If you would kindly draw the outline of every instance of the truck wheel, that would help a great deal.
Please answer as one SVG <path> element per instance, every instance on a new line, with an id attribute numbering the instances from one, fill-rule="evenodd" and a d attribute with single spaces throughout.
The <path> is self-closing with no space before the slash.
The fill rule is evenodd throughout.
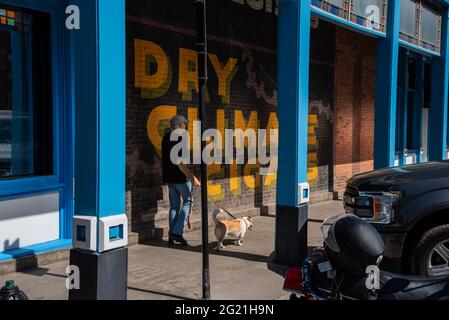
<path id="1" fill-rule="evenodd" d="M 442 225 L 431 229 L 424 233 L 417 244 L 414 257 L 415 257 L 415 269 L 419 275 L 426 276 L 438 276 L 449 275 L 449 225 Z"/>

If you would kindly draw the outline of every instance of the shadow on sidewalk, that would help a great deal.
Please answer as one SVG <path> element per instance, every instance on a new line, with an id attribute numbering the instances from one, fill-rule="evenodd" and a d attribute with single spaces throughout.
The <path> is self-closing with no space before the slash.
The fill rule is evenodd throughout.
<path id="1" fill-rule="evenodd" d="M 229 257 L 244 260 L 255 262 L 267 263 L 270 257 L 261 255 L 253 254 L 244 252 L 230 251 L 225 250 L 227 249 L 222 249 L 222 251 L 218 252 L 214 249 L 217 247 L 217 241 L 209 243 L 209 251 L 210 255 Z M 191 252 L 202 253 L 202 245 L 194 246 L 186 246 L 186 247 L 178 245 L 169 246 L 167 241 L 161 240 L 154 240 L 140 245 L 158 247 L 165 248 L 173 250 L 179 250 Z M 233 240 L 225 240 L 224 245 L 227 246 L 232 246 Z"/>
<path id="2" fill-rule="evenodd" d="M 194 300 L 196 299 L 192 298 L 181 296 L 174 294 L 166 293 L 155 291 L 144 289 L 132 287 L 128 286 L 128 290 L 137 291 L 137 292 L 146 293 L 150 294 L 163 296 L 180 300 Z"/>
<path id="3" fill-rule="evenodd" d="M 276 262 L 276 255 L 274 251 L 270 256 L 267 265 L 268 270 L 269 270 L 275 273 L 284 278 L 286 273 L 290 267 L 290 266 L 280 264 Z M 321 247 L 313 246 L 309 246 L 308 249 L 308 255 L 310 258 L 313 254 L 314 250 L 319 248 Z"/>

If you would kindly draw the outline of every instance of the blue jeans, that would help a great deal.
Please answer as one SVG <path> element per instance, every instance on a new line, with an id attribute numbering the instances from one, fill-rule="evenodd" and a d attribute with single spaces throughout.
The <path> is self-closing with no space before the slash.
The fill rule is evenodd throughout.
<path id="1" fill-rule="evenodd" d="M 192 183 L 190 181 L 182 184 L 169 184 L 169 199 L 170 205 L 169 220 L 170 234 L 182 236 L 184 233 L 185 224 L 190 211 L 190 208 L 193 204 L 193 200 L 191 196 L 192 187 Z M 181 205 L 181 199 L 182 201 L 182 208 Z"/>

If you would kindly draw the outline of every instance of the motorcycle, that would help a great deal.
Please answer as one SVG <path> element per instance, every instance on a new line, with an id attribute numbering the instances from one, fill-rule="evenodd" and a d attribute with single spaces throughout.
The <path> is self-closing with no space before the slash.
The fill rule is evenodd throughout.
<path id="1" fill-rule="evenodd" d="M 284 290 L 292 293 L 290 300 L 429 300 L 449 300 L 449 276 L 428 278 L 391 273 L 381 270 L 380 267 L 385 249 L 385 245 L 380 235 L 373 226 L 356 216 L 348 214 L 344 214 L 329 218 L 322 223 L 321 230 L 324 240 L 323 247 L 314 250 L 312 256 L 305 261 L 300 268 L 291 268 L 285 273 Z"/>

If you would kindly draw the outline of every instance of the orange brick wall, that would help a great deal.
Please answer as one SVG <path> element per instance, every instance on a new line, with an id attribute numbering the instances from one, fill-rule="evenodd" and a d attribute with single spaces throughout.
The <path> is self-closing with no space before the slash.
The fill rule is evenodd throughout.
<path id="1" fill-rule="evenodd" d="M 347 180 L 356 174 L 372 170 L 374 155 L 374 121 L 375 99 L 375 84 L 376 44 L 374 39 L 337 27 L 336 32 L 335 90 L 334 133 L 334 191 L 339 192 L 344 191 Z"/>

